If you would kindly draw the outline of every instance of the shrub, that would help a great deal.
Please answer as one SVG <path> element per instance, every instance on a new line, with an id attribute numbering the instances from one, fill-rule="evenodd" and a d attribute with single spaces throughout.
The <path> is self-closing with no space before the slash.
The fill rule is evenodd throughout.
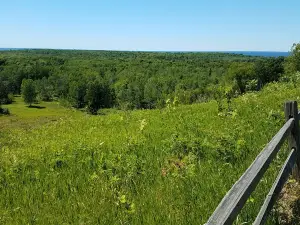
<path id="1" fill-rule="evenodd" d="M 0 108 L 0 114 L 5 115 L 9 115 L 10 113 L 9 109 L 5 108 L 1 108 L 1 105 Z"/>
<path id="2" fill-rule="evenodd" d="M 8 102 L 10 103 L 14 102 L 14 96 L 11 92 L 9 95 L 8 93 Z"/>
<path id="3" fill-rule="evenodd" d="M 246 82 L 246 90 L 247 92 L 252 91 L 257 91 L 258 84 L 258 80 L 257 79 L 253 79 Z"/>

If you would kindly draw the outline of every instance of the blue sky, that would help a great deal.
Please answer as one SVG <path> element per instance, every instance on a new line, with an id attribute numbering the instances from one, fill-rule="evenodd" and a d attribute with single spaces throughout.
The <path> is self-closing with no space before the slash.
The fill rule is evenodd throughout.
<path id="1" fill-rule="evenodd" d="M 0 48 L 49 48 L 82 49 L 129 50 L 182 51 L 220 51 L 255 50 L 288 51 L 293 43 L 300 41 L 300 0 L 183 0 L 138 0 L 83 0 L 79 1 L 73 0 L 9 0 L 1 2 L 0 15 Z"/>

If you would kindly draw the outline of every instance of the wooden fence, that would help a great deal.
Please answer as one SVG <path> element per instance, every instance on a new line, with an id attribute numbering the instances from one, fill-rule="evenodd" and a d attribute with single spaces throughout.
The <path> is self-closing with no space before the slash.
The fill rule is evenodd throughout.
<path id="1" fill-rule="evenodd" d="M 205 225 L 227 225 L 232 224 L 261 179 L 280 149 L 285 140 L 288 139 L 289 147 L 291 151 L 280 171 L 261 208 L 259 213 L 256 218 L 254 225 L 265 224 L 268 214 L 272 209 L 277 198 L 289 176 L 292 172 L 294 177 L 299 179 L 300 159 L 299 117 L 297 102 L 293 101 L 289 101 L 284 104 L 286 123 L 273 138 L 260 154 L 257 157 L 246 171 L 227 193 Z"/>

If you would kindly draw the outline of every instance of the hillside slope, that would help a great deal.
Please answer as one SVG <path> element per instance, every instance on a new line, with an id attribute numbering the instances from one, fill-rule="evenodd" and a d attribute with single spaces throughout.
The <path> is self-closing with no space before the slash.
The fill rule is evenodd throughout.
<path id="1" fill-rule="evenodd" d="M 70 110 L 56 109 L 44 115 L 27 118 L 21 115 L 29 109 L 24 106 L 24 112 L 15 110 L 23 103 L 17 102 L 9 107 L 14 117 L 0 117 L 0 122 L 5 125 L 0 128 L 0 224 L 147 224 L 204 224 L 226 192 L 251 163 L 257 155 L 284 123 L 283 102 L 291 99 L 300 101 L 300 89 L 289 83 L 276 83 L 267 85 L 261 92 L 243 95 L 233 101 L 230 112 L 218 112 L 217 103 L 213 101 L 206 103 L 182 106 L 170 103 L 167 108 L 160 110 L 106 111 L 106 115 L 92 116 Z M 251 222 L 257 212 L 262 201 L 273 181 L 286 152 L 282 150 L 239 218 L 239 222 Z M 47 103 L 46 109 L 34 109 L 37 115 L 57 103 Z"/>

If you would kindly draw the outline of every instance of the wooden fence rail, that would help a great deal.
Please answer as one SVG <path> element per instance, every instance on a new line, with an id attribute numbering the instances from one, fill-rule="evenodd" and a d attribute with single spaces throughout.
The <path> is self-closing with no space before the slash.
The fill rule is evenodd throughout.
<path id="1" fill-rule="evenodd" d="M 264 149 L 257 157 L 246 171 L 227 193 L 205 225 L 227 225 L 232 224 L 261 179 L 267 170 L 280 149 L 285 140 L 288 139 L 289 147 L 291 151 L 283 166 L 280 171 L 278 176 L 266 198 L 262 207 L 254 223 L 256 225 L 265 224 L 268 214 L 273 207 L 279 194 L 288 178 L 291 173 L 297 178 L 299 178 L 300 159 L 299 154 L 300 141 L 299 136 L 299 116 L 297 102 L 293 101 L 285 102 L 285 113 L 286 123 L 272 139 Z"/>

